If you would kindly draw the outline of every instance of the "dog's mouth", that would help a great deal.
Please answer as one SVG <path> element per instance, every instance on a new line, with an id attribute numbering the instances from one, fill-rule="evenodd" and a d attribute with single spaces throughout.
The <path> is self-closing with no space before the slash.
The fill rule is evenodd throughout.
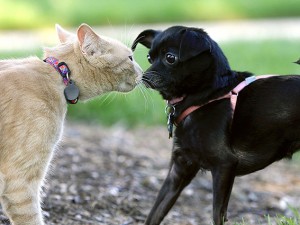
<path id="1" fill-rule="evenodd" d="M 168 104 L 173 105 L 174 105 L 182 101 L 185 97 L 185 95 L 178 95 L 178 90 L 176 90 L 175 85 L 176 84 L 170 84 L 166 85 L 166 82 L 159 78 L 161 77 L 157 76 L 157 72 L 155 72 L 151 71 L 151 73 L 149 72 L 144 73 L 143 77 L 141 79 L 142 83 L 148 88 L 154 89 L 154 90 L 158 91 L 167 102 Z"/>
<path id="2" fill-rule="evenodd" d="M 185 96 L 184 94 L 184 96 L 172 98 L 168 100 L 167 101 L 169 105 L 175 105 L 179 103 L 184 100 Z"/>
<path id="3" fill-rule="evenodd" d="M 159 90 L 164 89 L 164 85 L 162 84 L 166 83 L 161 79 L 162 75 L 156 71 L 150 70 L 152 71 L 145 71 L 143 75 L 141 81 L 142 79 L 143 84 L 148 88 L 154 89 L 158 91 L 161 91 Z"/>

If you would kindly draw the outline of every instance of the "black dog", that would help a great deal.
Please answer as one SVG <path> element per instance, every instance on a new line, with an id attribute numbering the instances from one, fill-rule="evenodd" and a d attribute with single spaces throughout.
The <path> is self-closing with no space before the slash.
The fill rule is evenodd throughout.
<path id="1" fill-rule="evenodd" d="M 252 75 L 246 72 L 238 72 L 231 70 L 227 60 L 220 48 L 202 29 L 175 26 L 164 31 L 146 30 L 139 35 L 134 42 L 132 47 L 133 51 L 139 42 L 150 49 L 148 59 L 152 65 L 144 74 L 142 79 L 145 85 L 159 91 L 163 98 L 168 100 L 170 109 L 169 120 L 169 131 L 171 137 L 173 122 L 177 125 L 174 136 L 172 156 L 169 172 L 159 193 L 155 203 L 146 221 L 148 225 L 160 224 L 177 199 L 184 187 L 188 185 L 200 169 L 211 171 L 213 179 L 213 220 L 215 225 L 221 225 L 227 220 L 226 215 L 228 203 L 235 177 L 251 173 L 264 168 L 274 162 L 283 158 L 292 156 L 300 147 L 300 76 L 275 76 L 257 80 L 248 85 L 239 93 L 235 110 L 231 102 L 234 97 L 232 91 L 237 85 L 242 83 Z"/>

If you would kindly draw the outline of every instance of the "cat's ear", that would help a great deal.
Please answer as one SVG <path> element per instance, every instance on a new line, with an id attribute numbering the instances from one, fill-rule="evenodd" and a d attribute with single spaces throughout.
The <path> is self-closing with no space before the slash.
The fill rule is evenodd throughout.
<path id="1" fill-rule="evenodd" d="M 67 31 L 58 24 L 55 25 L 55 26 L 58 37 L 61 43 L 63 43 L 68 42 L 66 41 L 72 38 L 74 38 L 74 35 L 71 33 Z"/>
<path id="2" fill-rule="evenodd" d="M 82 24 L 78 29 L 77 31 L 77 35 L 81 50 L 83 54 L 92 55 L 96 52 L 95 51 L 99 50 L 98 44 L 101 39 L 92 29 L 91 27 L 86 24 Z"/>

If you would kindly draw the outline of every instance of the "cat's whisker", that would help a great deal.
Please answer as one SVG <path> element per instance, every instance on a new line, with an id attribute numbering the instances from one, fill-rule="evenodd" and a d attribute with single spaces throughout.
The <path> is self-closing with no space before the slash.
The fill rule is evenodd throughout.
<path id="1" fill-rule="evenodd" d="M 132 32 L 134 25 L 135 24 L 132 24 L 129 30 L 126 34 L 127 44 L 126 44 L 130 49 L 131 45 L 131 43 L 134 41 L 132 39 L 134 38 L 130 37 L 130 33 Z"/>
<path id="2" fill-rule="evenodd" d="M 113 95 L 110 100 L 107 104 L 109 105 L 110 104 L 115 100 L 119 93 L 117 92 L 112 92 L 112 96 Z"/>
<path id="3" fill-rule="evenodd" d="M 101 104 L 103 105 L 104 104 L 108 105 L 112 103 L 110 102 L 114 102 L 113 101 L 119 93 L 119 92 L 114 91 L 112 92 L 108 92 L 105 97 L 105 98 Z"/>
<path id="4" fill-rule="evenodd" d="M 147 112 L 149 103 L 149 96 L 147 96 L 147 92 L 143 84 L 141 84 L 141 83 L 137 85 L 139 91 L 142 95 L 144 99 L 144 112 Z"/>
<path id="5" fill-rule="evenodd" d="M 123 30 L 124 30 L 124 31 L 120 33 L 120 38 L 119 40 L 129 48 L 130 48 L 130 44 L 131 46 L 130 42 L 129 35 L 127 28 L 127 22 L 125 22 Z M 130 31 L 132 28 L 131 26 Z"/>
<path id="6" fill-rule="evenodd" d="M 111 28 L 112 26 L 112 25 L 109 18 L 107 18 L 107 23 L 108 23 Z"/>
<path id="7" fill-rule="evenodd" d="M 151 88 L 147 87 L 147 85 L 145 85 L 145 84 L 141 82 L 140 89 L 141 87 L 141 92 L 142 90 L 148 100 L 149 99 L 151 100 L 148 102 L 151 102 L 152 108 L 152 109 L 156 108 L 153 106 L 155 106 L 153 98 L 153 94 L 157 93 Z"/>
<path id="8" fill-rule="evenodd" d="M 123 43 L 127 46 L 128 46 L 127 43 L 128 42 L 127 37 L 128 36 L 127 31 L 127 23 L 126 21 L 125 25 L 124 29 L 125 27 L 123 34 L 122 32 L 123 39 Z"/>
<path id="9" fill-rule="evenodd" d="M 148 94 L 151 100 L 152 104 L 152 110 L 155 110 L 155 102 L 153 98 L 153 96 L 157 93 L 152 89 L 149 90 L 148 88 Z"/>
<path id="10" fill-rule="evenodd" d="M 155 93 L 153 89 L 150 89 L 150 92 L 148 88 L 147 91 L 145 88 L 147 95 L 148 93 L 149 99 L 150 99 L 152 104 L 151 103 L 152 107 L 152 110 L 156 109 L 155 108 L 155 101 L 153 99 L 153 94 Z"/>
<path id="11" fill-rule="evenodd" d="M 107 93 L 103 101 L 101 102 L 100 103 L 101 106 L 107 105 L 111 104 L 116 97 L 117 93 L 118 92 L 110 92 L 108 93 Z"/>
<path id="12" fill-rule="evenodd" d="M 113 92 L 110 92 L 106 94 L 105 97 L 106 98 L 101 98 L 100 101 L 100 105 L 104 105 L 106 102 L 110 97 L 112 93 Z"/>
<path id="13" fill-rule="evenodd" d="M 124 33 L 126 32 L 126 21 L 123 29 L 124 31 L 120 33 L 120 38 L 121 42 L 125 44 L 127 46 L 125 43 L 126 43 L 125 37 Z"/>

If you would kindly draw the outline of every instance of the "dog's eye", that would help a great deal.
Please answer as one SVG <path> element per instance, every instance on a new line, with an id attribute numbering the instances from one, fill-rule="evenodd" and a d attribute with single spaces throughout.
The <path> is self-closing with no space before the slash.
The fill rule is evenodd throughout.
<path id="1" fill-rule="evenodd" d="M 149 63 L 152 64 L 153 62 L 149 54 L 148 53 L 147 58 Z"/>
<path id="2" fill-rule="evenodd" d="M 174 55 L 170 53 L 167 53 L 165 57 L 166 59 L 166 61 L 167 63 L 172 65 L 176 63 L 178 59 L 177 56 Z"/>

